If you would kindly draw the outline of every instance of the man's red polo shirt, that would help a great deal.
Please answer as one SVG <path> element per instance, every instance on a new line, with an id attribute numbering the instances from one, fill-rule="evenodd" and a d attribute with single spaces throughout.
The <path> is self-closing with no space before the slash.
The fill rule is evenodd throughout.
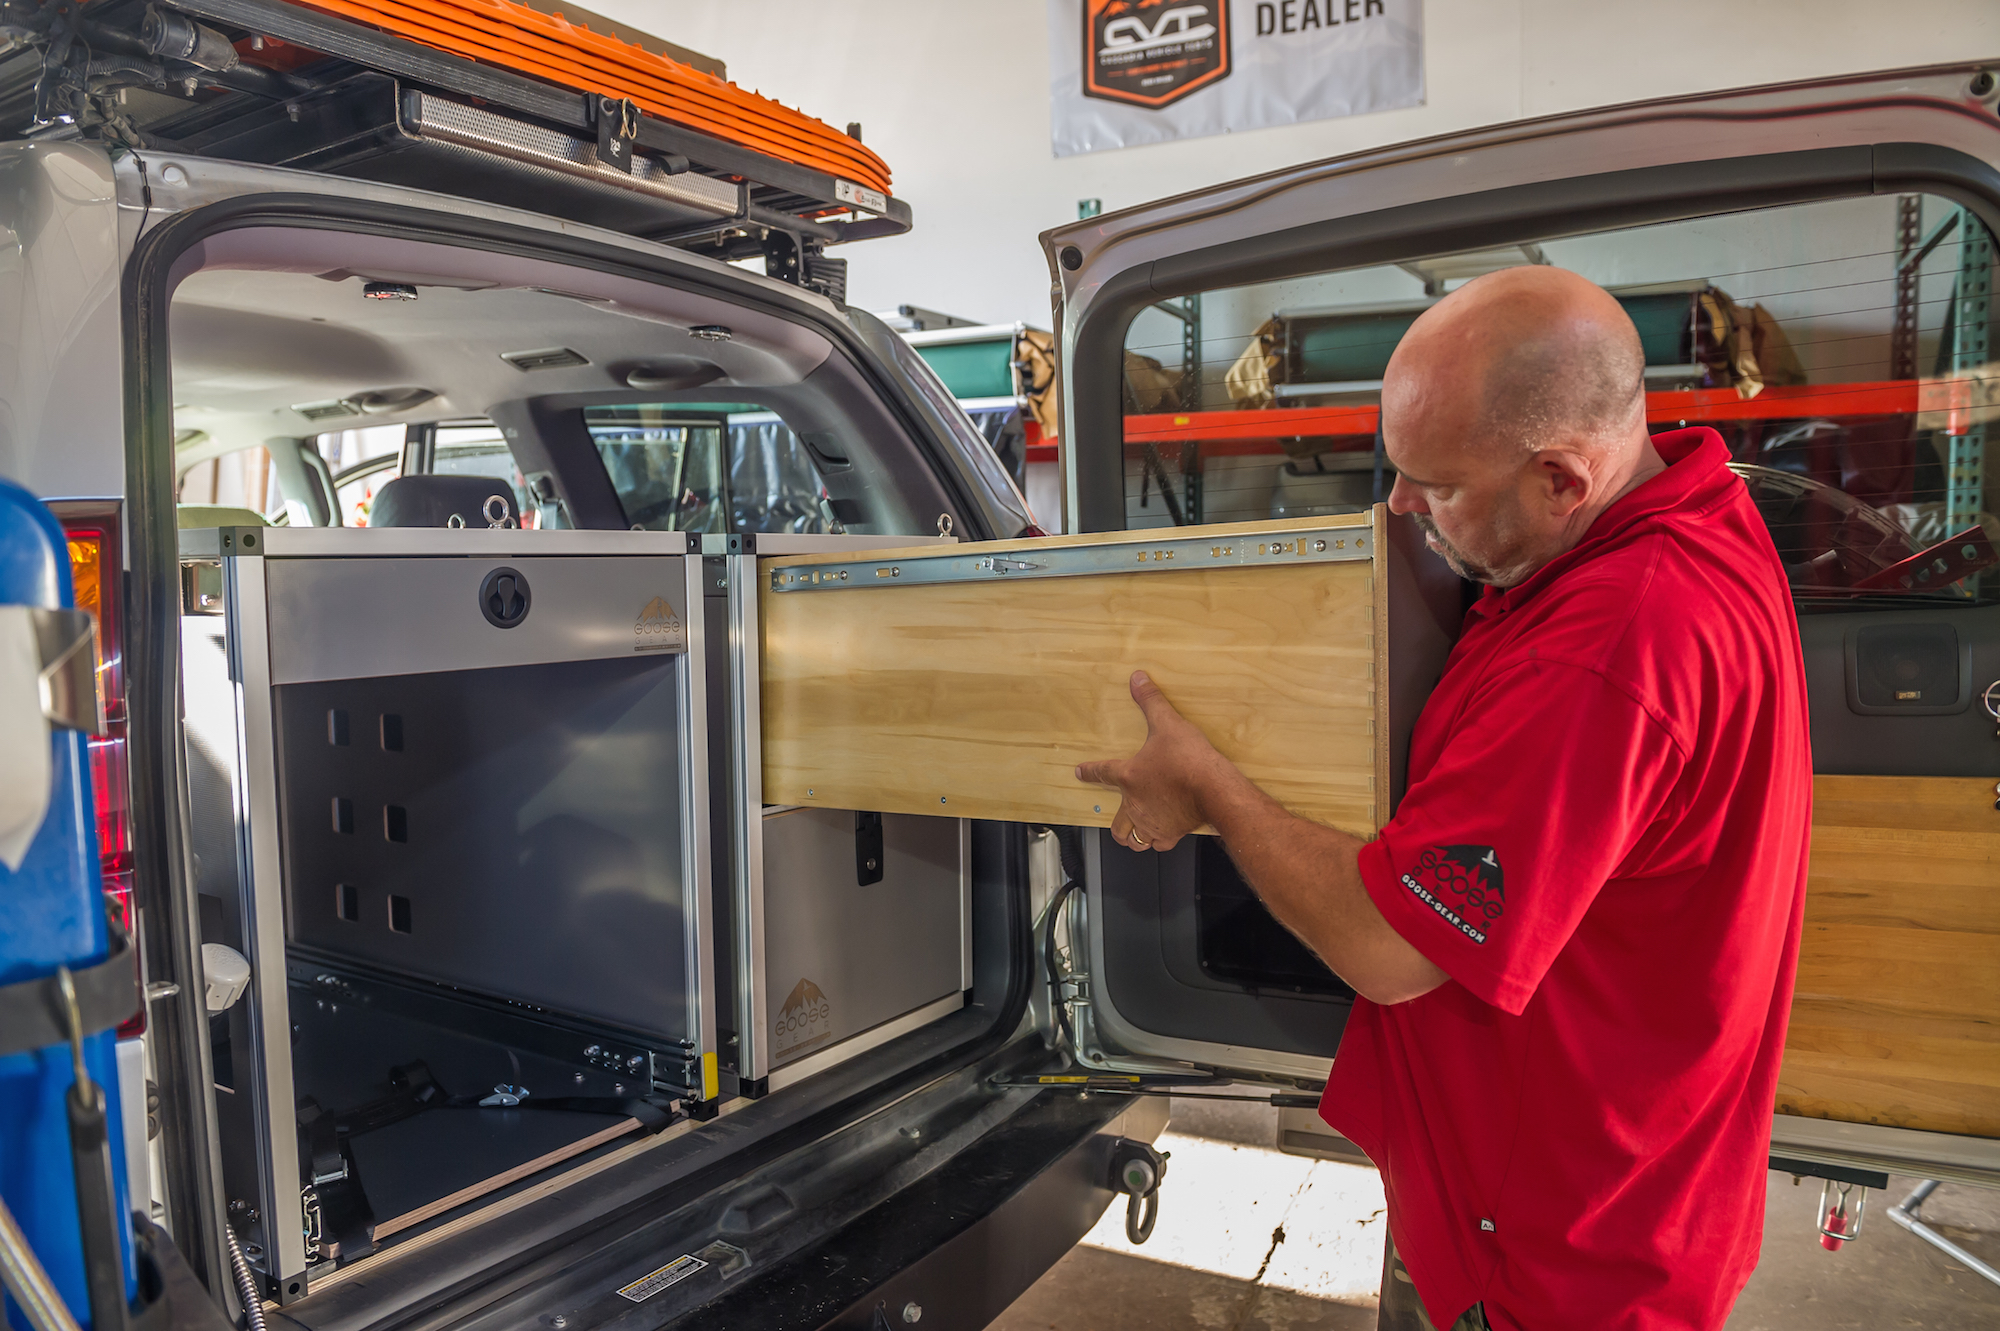
<path id="1" fill-rule="evenodd" d="M 1427 996 L 1388 1007 L 1357 999 L 1322 1104 L 1322 1116 L 1382 1167 L 1395 1243 L 1434 1322 L 1442 1326 L 1481 1299 L 1495 1329 L 1720 1328 L 1759 1254 L 1771 1119 L 1799 940 L 1812 797 L 1807 702 L 1797 629 L 1784 575 L 1760 518 L 1715 432 L 1696 428 L 1654 438 L 1668 469 L 1614 503 L 1575 547 L 1512 590 L 1489 589 L 1476 606 L 1413 735 L 1407 793 L 1393 818 L 1359 856 L 1367 892 L 1395 929 L 1451 977 Z"/>

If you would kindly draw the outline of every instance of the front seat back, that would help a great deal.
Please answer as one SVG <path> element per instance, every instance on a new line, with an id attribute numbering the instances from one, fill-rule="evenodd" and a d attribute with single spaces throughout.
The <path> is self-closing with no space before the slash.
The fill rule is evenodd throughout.
<path id="1" fill-rule="evenodd" d="M 399 477 L 387 483 L 375 496 L 368 515 L 369 527 L 519 527 L 520 521 L 512 486 L 502 478 L 448 474 L 426 474 Z"/>

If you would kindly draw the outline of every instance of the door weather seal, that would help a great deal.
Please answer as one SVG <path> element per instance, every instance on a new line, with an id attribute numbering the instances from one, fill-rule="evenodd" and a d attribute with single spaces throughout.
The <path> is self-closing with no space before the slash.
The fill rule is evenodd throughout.
<path id="1" fill-rule="evenodd" d="M 1086 871 L 1080 830 L 1073 827 L 1055 828 L 1065 881 L 1050 900 L 1042 921 L 1042 953 L 1057 1047 L 1075 1067 L 1102 1074 L 1135 1074 L 1162 1084 L 1219 1085 L 1231 1080 L 1210 1069 L 1190 1064 L 1107 1056 L 1100 1043 L 1093 1020 L 1089 973 L 1076 964 L 1088 926 L 1088 895 L 1084 888 Z M 1115 1089 L 1112 1081 L 1101 1087 L 1088 1087 L 1095 1078 L 1085 1075 L 1082 1089 Z M 1044 1079 L 1039 1085 L 1074 1084 Z M 1130 1080 L 1114 1083 L 1130 1089 Z"/>

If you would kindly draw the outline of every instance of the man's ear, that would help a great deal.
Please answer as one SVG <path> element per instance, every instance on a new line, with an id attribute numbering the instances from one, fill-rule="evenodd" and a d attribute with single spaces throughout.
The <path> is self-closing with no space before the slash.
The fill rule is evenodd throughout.
<path id="1" fill-rule="evenodd" d="M 1534 465 L 1552 517 L 1567 518 L 1581 506 L 1588 495 L 1591 473 L 1586 461 L 1575 452 L 1561 449 L 1547 449 L 1537 453 Z"/>

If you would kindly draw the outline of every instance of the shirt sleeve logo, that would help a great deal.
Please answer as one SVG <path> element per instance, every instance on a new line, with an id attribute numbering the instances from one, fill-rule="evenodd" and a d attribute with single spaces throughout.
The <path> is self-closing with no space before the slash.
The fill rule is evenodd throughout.
<path id="1" fill-rule="evenodd" d="M 1413 869 L 1402 876 L 1402 883 L 1440 916 L 1478 945 L 1488 940 L 1485 929 L 1504 914 L 1504 875 L 1495 850 L 1487 846 L 1456 845 L 1429 847 L 1422 851 Z"/>

